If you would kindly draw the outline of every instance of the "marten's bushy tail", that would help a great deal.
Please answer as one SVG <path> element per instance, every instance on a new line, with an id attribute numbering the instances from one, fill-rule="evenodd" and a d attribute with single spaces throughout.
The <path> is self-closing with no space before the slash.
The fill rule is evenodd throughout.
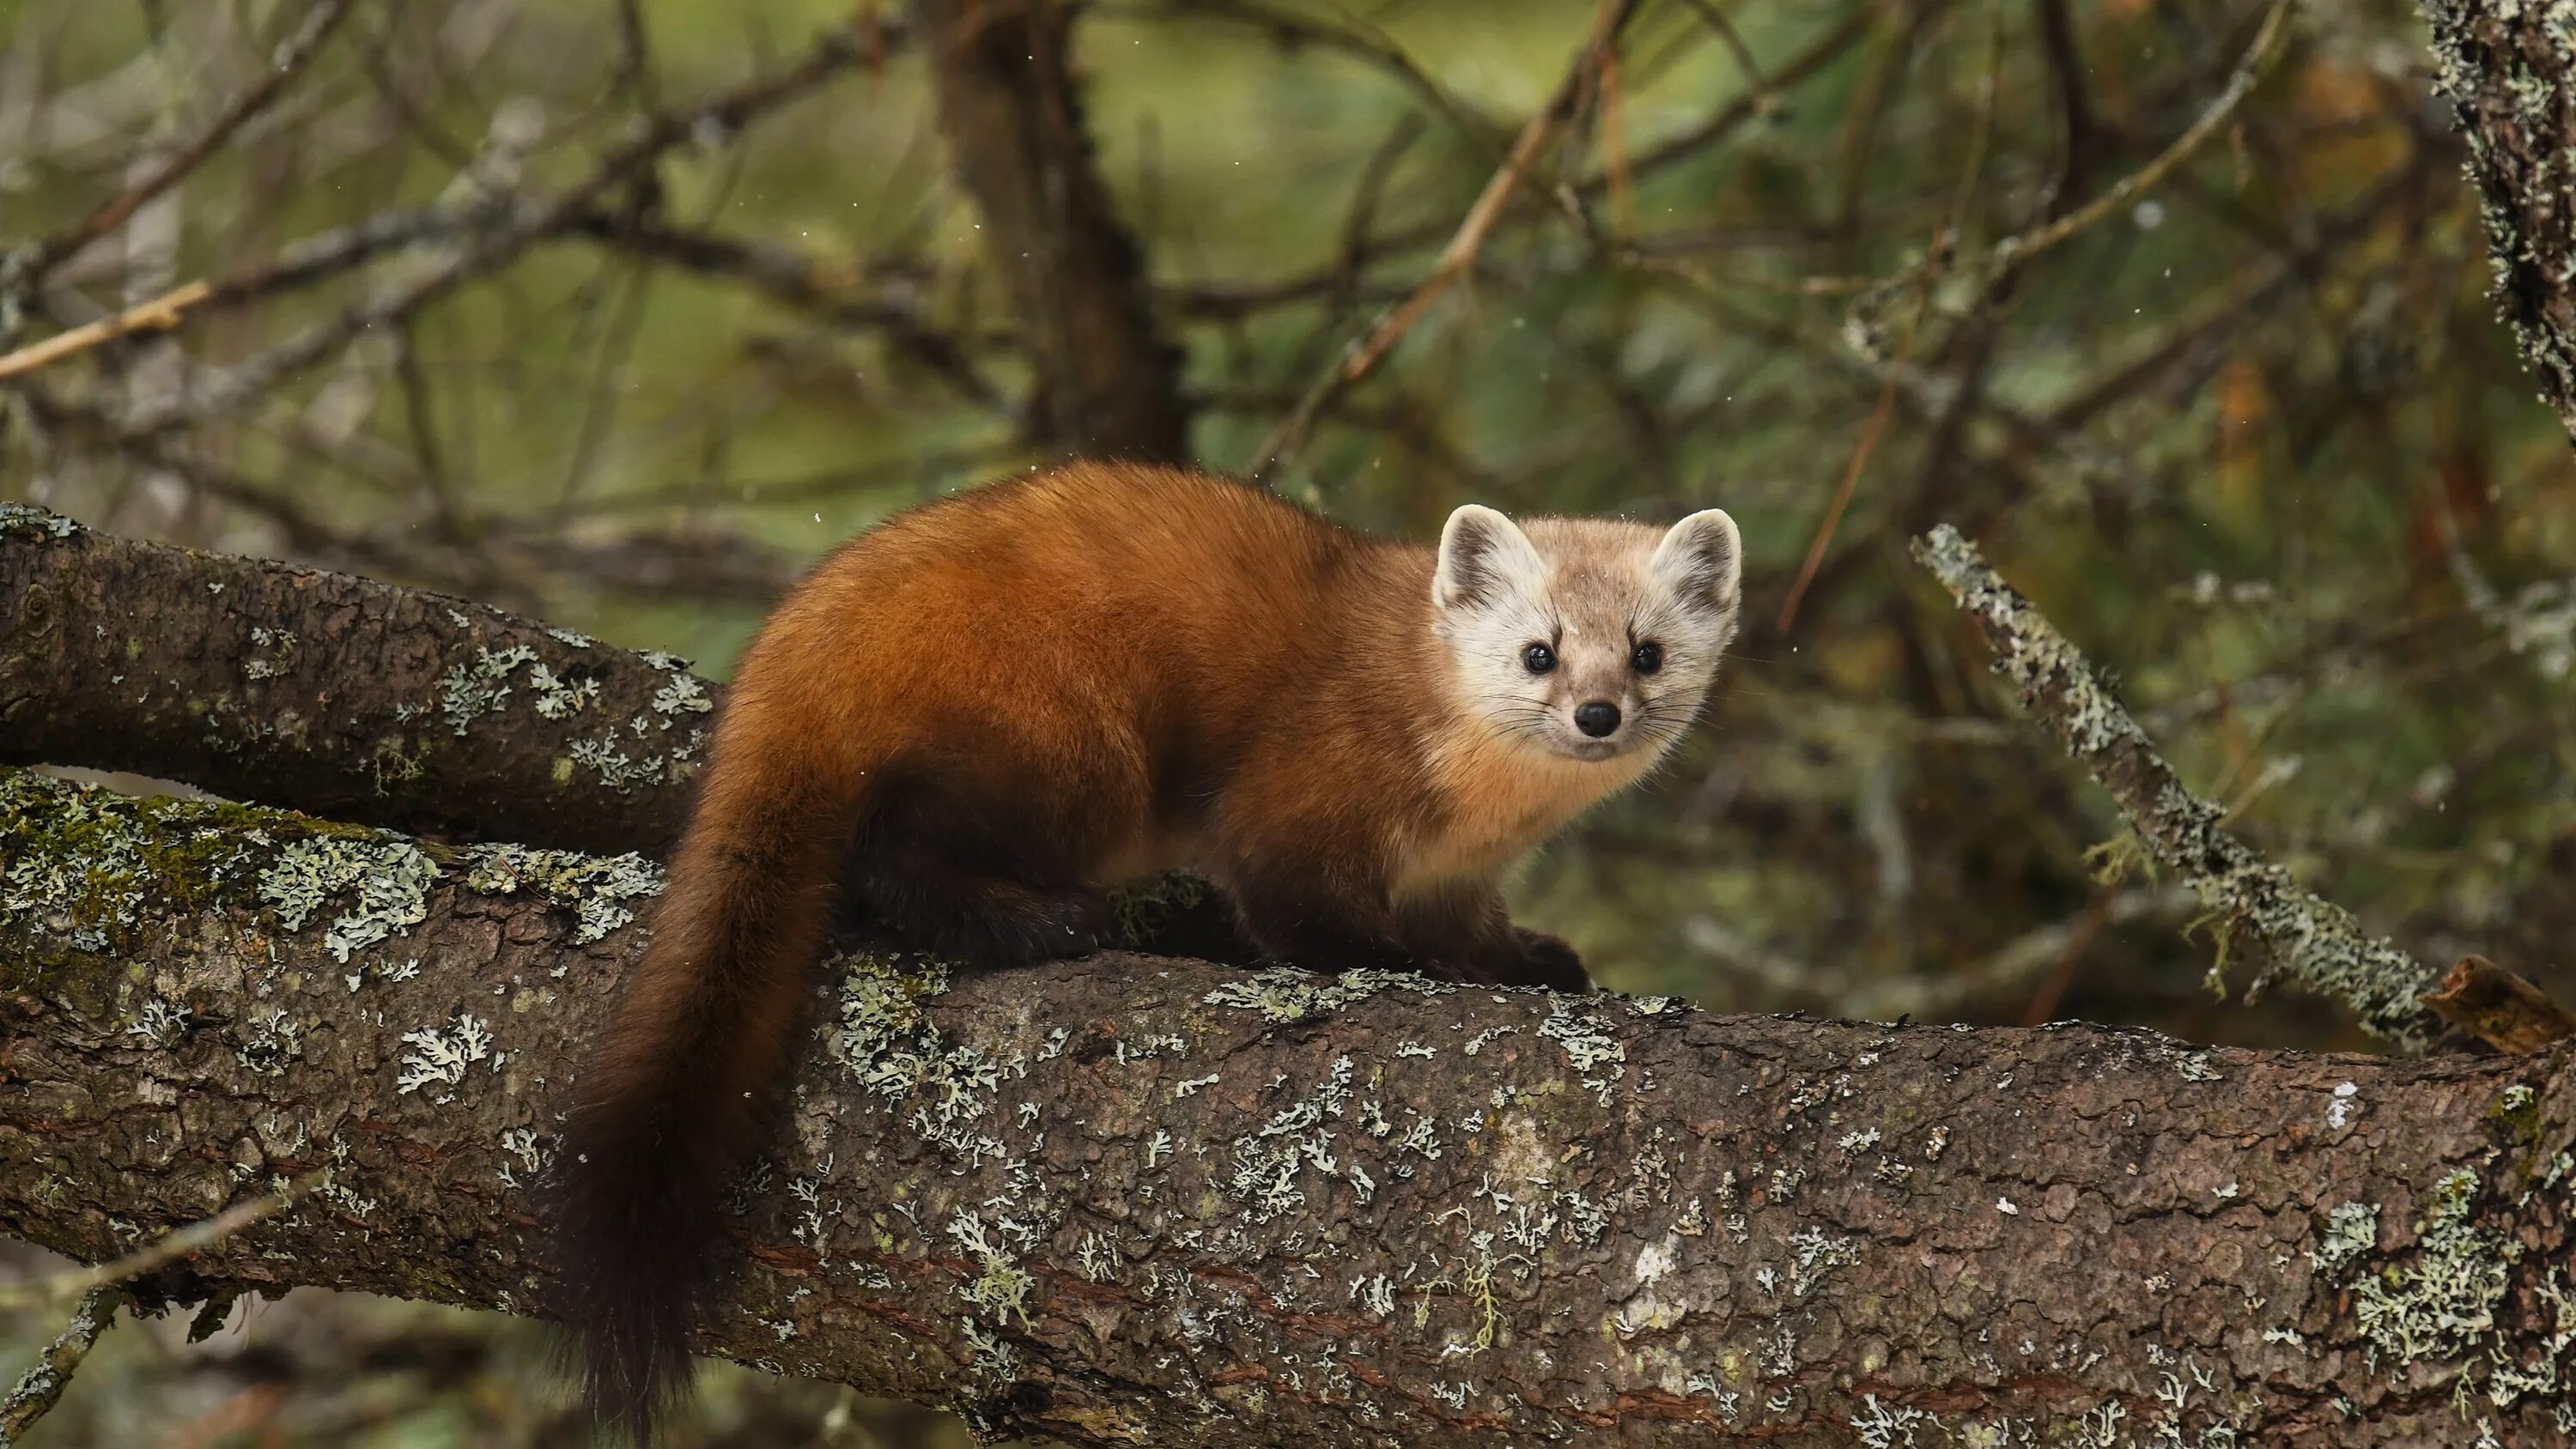
<path id="1" fill-rule="evenodd" d="M 563 1297 L 560 1310 L 582 1335 L 584 1377 L 594 1412 L 641 1444 L 649 1444 L 656 1416 L 688 1390 L 688 1337 L 721 1255 L 720 1202 L 749 1151 L 780 1074 L 830 920 L 834 880 L 848 837 L 848 817 L 813 773 L 756 746 L 728 751 L 721 740 L 653 920 L 654 936 L 579 1083 L 556 1173 L 553 1253 Z"/>

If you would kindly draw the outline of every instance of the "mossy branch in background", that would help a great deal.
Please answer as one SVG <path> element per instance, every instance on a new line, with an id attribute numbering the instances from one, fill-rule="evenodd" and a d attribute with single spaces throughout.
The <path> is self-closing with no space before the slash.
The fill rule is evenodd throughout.
<path id="1" fill-rule="evenodd" d="M 2409 1051 L 2422 1051 L 2444 1035 L 2444 1024 L 2420 1000 L 2439 986 L 2439 974 L 2390 941 L 2367 933 L 2350 913 L 2302 886 L 2285 868 L 2267 861 L 2222 827 L 2226 811 L 2191 792 L 2075 645 L 1985 562 L 1974 543 L 1944 524 L 1915 540 L 1911 550 L 1977 624 L 1995 656 L 1994 669 L 2014 684 L 2021 700 L 2110 794 L 2149 855 L 2191 887 L 2228 942 L 2247 938 L 2261 949 L 2267 962 L 2252 991 L 2283 978 L 2344 1004 L 2365 1030 Z M 2223 983 L 2224 947 L 2212 978 Z"/>
<path id="2" fill-rule="evenodd" d="M 127 1295 L 122 1285 L 110 1283 L 93 1288 L 77 1302 L 63 1329 L 46 1349 L 37 1365 L 28 1370 L 0 1403 L 0 1449 L 9 1449 L 59 1402 L 72 1377 L 107 1328 Z"/>
<path id="3" fill-rule="evenodd" d="M 2449 101 L 2468 152 L 2467 171 L 2478 186 L 2494 272 L 2493 289 L 2499 314 L 2508 324 L 2544 400 L 2576 434 L 2576 214 L 2565 203 L 2563 169 L 2576 139 L 2576 15 L 2566 3 L 2527 5 L 2496 0 L 2422 0 L 2439 93 Z"/>

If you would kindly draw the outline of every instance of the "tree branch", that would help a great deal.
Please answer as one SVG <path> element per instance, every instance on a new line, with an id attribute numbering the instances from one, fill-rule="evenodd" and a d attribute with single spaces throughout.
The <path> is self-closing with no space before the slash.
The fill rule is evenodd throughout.
<path id="1" fill-rule="evenodd" d="M 97 206 L 79 222 L 37 242 L 0 269 L 0 288 L 30 287 L 90 243 L 118 229 L 148 202 L 191 174 L 245 125 L 271 105 L 353 8 L 350 0 L 319 0 L 305 14 L 297 30 L 274 53 L 256 81 L 230 103 L 205 130 L 124 190 Z"/>
<path id="2" fill-rule="evenodd" d="M 112 1322 L 126 1295 L 123 1287 L 110 1284 L 90 1290 L 73 1309 L 64 1328 L 48 1346 L 37 1365 L 29 1370 L 0 1402 L 0 1449 L 13 1445 L 58 1403 L 74 1374 Z"/>
<path id="3" fill-rule="evenodd" d="M 2576 212 L 2564 174 L 2565 158 L 2576 153 L 2576 59 L 2564 38 L 2565 19 L 2556 8 L 2494 4 L 2489 0 L 2423 0 L 2440 92 L 2449 98 L 2469 151 L 2468 170 L 2478 187 L 2495 270 L 2495 296 L 2546 401 L 2576 435 Z"/>
<path id="4" fill-rule="evenodd" d="M 0 763 L 94 766 L 187 781 L 219 794 L 448 836 L 658 855 L 677 835 L 718 688 L 686 672 L 684 660 L 619 650 L 475 603 L 354 577 L 118 539 L 29 507 L 0 504 Z"/>
<path id="5" fill-rule="evenodd" d="M 2443 1033 L 2443 1022 L 2421 1003 L 2440 983 L 2434 971 L 2386 939 L 2368 935 L 2349 912 L 2304 888 L 2285 868 L 2264 860 L 2222 827 L 2227 812 L 2191 792 L 2078 650 L 2043 615 L 1987 565 L 1974 544 L 1945 524 L 1914 542 L 1914 557 L 1949 590 L 1995 652 L 1995 670 L 2014 683 L 2024 703 L 2110 794 L 2147 853 L 2190 885 L 2222 934 L 2212 982 L 2223 981 L 2229 934 L 2240 929 L 2270 958 L 2255 990 L 2280 977 L 2344 1004 L 2368 1032 L 2409 1050 L 2422 1050 Z"/>
<path id="6" fill-rule="evenodd" d="M 940 120 L 956 167 L 984 216 L 988 252 L 1013 291 L 1038 371 L 1047 441 L 1069 451 L 1162 461 L 1187 460 L 1189 411 L 1180 389 L 1181 352 L 1158 330 L 1137 244 L 1112 208 L 1087 136 L 1069 55 L 1071 11 L 1057 0 L 916 0 L 916 15 L 933 57 Z"/>
<path id="7" fill-rule="evenodd" d="M 2093 1430 L 2377 1445 L 2463 1443 L 2482 1427 L 2539 1438 L 2568 1407 L 2576 1056 L 2430 1062 L 2187 1049 L 2148 1034 L 2079 1028 L 1978 1032 L 1706 1016 L 1669 1002 L 1445 989 L 1404 977 L 1312 978 L 1118 954 L 1023 972 L 956 978 L 861 953 L 817 983 L 818 1030 L 775 1148 L 741 1192 L 745 1276 L 702 1349 L 959 1410 L 981 1431 L 1095 1444 L 1437 1445 L 1614 1436 L 1625 1442 L 1904 1443 L 1904 1430 L 2070 1442 Z M 485 847 L 461 853 L 244 806 L 126 799 L 23 774 L 0 777 L 1 1230 L 95 1262 L 308 1172 L 319 1182 L 298 1204 L 207 1247 L 190 1265 L 207 1293 L 307 1283 L 525 1312 L 542 1298 L 534 1200 L 562 1107 L 567 1045 L 591 1039 L 643 934 L 623 918 L 657 882 L 649 865 Z"/>

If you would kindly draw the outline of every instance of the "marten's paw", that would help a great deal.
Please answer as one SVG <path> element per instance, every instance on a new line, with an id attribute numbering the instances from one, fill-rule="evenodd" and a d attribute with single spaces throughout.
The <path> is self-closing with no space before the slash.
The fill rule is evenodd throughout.
<path id="1" fill-rule="evenodd" d="M 1090 955 L 1118 939 L 1113 912 L 1101 895 L 1087 890 L 998 887 L 987 896 L 991 942 L 986 955 L 998 964 L 1068 959 Z"/>
<path id="2" fill-rule="evenodd" d="M 1113 910 L 1098 893 L 1077 887 L 1050 887 L 997 878 L 971 878 L 917 866 L 901 872 L 886 872 L 871 883 L 868 901 L 909 945 L 980 967 L 1000 968 L 1090 955 L 1116 939 Z"/>
<path id="3" fill-rule="evenodd" d="M 1553 990 L 1574 993 L 1590 993 L 1593 985 L 1578 953 L 1562 939 L 1550 934 L 1514 927 L 1514 933 L 1520 948 L 1520 961 L 1515 978 L 1509 984 L 1542 987 Z"/>
<path id="4" fill-rule="evenodd" d="M 1578 954 L 1559 937 L 1514 927 L 1511 943 L 1500 950 L 1487 950 L 1468 957 L 1428 959 L 1419 964 L 1423 974 L 1465 985 L 1547 989 L 1575 993 L 1589 992 L 1593 987 Z"/>

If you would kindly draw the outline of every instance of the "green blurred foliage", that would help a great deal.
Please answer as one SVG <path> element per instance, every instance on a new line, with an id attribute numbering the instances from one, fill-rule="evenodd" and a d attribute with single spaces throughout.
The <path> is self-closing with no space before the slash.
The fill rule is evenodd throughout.
<path id="1" fill-rule="evenodd" d="M 1355 524 L 1426 539 L 1454 504 L 1660 517 L 1722 503 L 1749 539 L 1751 627 L 1706 725 L 1653 786 L 1601 810 L 1530 866 L 1516 889 L 1525 918 L 1575 939 L 1609 984 L 1723 1007 L 2012 1023 L 2073 1015 L 2150 1024 L 2203 1040 L 2360 1047 L 2330 1007 L 2209 992 L 2212 944 L 2165 882 L 2096 880 L 2086 852 L 2119 833 L 2109 805 L 1996 688 L 1976 640 L 1902 554 L 1911 531 L 1953 520 L 2105 666 L 2174 760 L 2255 844 L 2430 959 L 2480 949 L 2568 993 L 2575 873 L 2576 471 L 2489 311 L 2485 246 L 2412 6 L 2379 0 L 2304 5 L 2286 54 L 2219 134 L 2159 186 L 1997 280 L 1966 264 L 1913 270 L 1930 249 L 1966 257 L 2081 208 L 2170 145 L 2223 89 L 2266 5 L 2230 1 L 1648 0 L 1474 269 L 1322 423 L 1277 486 Z M 596 232 L 549 237 L 241 404 L 138 438 L 130 418 L 341 314 L 454 243 L 436 242 L 51 367 L 9 398 L 0 488 L 113 530 L 298 558 L 490 596 L 618 642 L 683 651 L 720 675 L 775 590 L 830 544 L 907 504 L 1046 461 L 1025 406 L 1032 373 L 970 199 L 952 182 L 923 61 L 891 10 L 885 55 L 735 134 L 705 134 L 605 200 Z M 1129 0 L 1085 6 L 1075 34 L 1099 168 L 1146 254 L 1161 319 L 1186 352 L 1199 459 L 1237 470 L 1342 348 L 1417 284 L 1591 24 L 1582 0 L 1283 0 L 1267 5 Z M 38 336 L 194 278 L 242 275 L 298 240 L 437 203 L 479 164 L 536 197 L 581 178 L 636 118 L 792 64 L 819 29 L 877 15 L 851 0 L 412 0 L 362 9 L 275 111 L 55 279 L 25 331 Z M 40 236 L 77 220 L 246 85 L 301 4 L 8 0 L 0 10 L 0 234 Z M 641 245 L 632 224 L 779 249 L 801 294 Z M 442 1384 L 368 1442 L 515 1444 Z M 1884 397 L 1887 415 L 1791 625 L 1776 622 Z M 121 1442 L 100 1383 L 83 1383 L 46 1443 Z M 541 1396 L 522 1329 L 494 1323 L 490 1393 Z M 454 1319 L 373 1304 L 349 1310 L 387 1340 L 457 1331 Z M 203 1377 L 200 1358 L 118 1342 L 125 1374 Z M 299 1428 L 217 1442 L 354 1442 Z M 920 336 L 944 339 L 973 381 L 928 361 Z M 540 138 L 513 162 L 504 137 L 535 119 Z"/>

